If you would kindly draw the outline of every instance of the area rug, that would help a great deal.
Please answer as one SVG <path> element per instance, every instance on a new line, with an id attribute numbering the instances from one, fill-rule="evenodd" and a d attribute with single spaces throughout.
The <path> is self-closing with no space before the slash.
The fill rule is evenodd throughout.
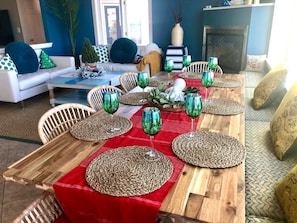
<path id="1" fill-rule="evenodd" d="M 51 106 L 49 103 L 49 98 L 48 91 L 44 93 L 31 98 L 24 101 L 24 108 L 22 108 L 20 103 L 16 103 L 0 102 L 0 137 L 3 138 L 18 140 L 26 142 L 31 142 L 41 144 L 41 141 L 38 135 L 37 127 L 39 119 L 45 112 L 51 108 Z M 58 89 L 55 93 L 56 95 L 60 95 L 65 93 L 64 89 Z"/>

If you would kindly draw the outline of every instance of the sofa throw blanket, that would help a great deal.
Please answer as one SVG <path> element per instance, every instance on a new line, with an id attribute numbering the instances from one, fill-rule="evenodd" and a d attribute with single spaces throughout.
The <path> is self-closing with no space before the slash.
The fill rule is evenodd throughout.
<path id="1" fill-rule="evenodd" d="M 143 70 L 146 64 L 150 64 L 150 72 L 151 76 L 153 76 L 158 73 L 160 72 L 161 68 L 161 56 L 159 52 L 155 51 L 151 51 L 151 52 L 143 57 L 139 64 L 136 65 L 138 70 Z"/>

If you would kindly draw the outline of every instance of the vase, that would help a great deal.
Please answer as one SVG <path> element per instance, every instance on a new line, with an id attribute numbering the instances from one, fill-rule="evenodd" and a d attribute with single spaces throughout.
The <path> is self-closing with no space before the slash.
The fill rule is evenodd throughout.
<path id="1" fill-rule="evenodd" d="M 184 33 L 183 29 L 180 25 L 180 23 L 176 23 L 172 30 L 171 35 L 171 44 L 174 46 L 182 46 L 183 44 L 183 37 Z"/>

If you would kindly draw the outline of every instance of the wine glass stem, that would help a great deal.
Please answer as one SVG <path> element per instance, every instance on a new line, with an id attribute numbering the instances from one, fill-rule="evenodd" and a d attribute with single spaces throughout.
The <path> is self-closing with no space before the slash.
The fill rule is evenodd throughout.
<path id="1" fill-rule="evenodd" d="M 154 136 L 150 136 L 150 139 L 151 147 L 154 148 L 154 145 L 153 140 Z"/>
<path id="2" fill-rule="evenodd" d="M 193 136 L 194 132 L 194 119 L 192 117 L 191 122 L 191 136 Z"/>

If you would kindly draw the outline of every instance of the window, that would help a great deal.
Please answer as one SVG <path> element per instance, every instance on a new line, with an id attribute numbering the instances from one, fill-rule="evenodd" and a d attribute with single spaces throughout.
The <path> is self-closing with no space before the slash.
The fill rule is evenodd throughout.
<path id="1" fill-rule="evenodd" d="M 96 44 L 111 44 L 118 38 L 122 37 L 126 37 L 133 40 L 138 45 L 146 45 L 150 43 L 152 38 L 151 31 L 150 21 L 151 9 L 151 0 L 94 0 L 92 1 L 94 20 L 94 28 L 95 34 Z"/>
<path id="2" fill-rule="evenodd" d="M 268 55 L 269 62 L 274 66 L 280 63 L 286 63 L 288 70 L 287 85 L 286 83 L 288 89 L 297 79 L 295 72 L 295 56 L 297 49 L 296 39 L 297 37 L 297 30 L 296 21 L 297 17 L 296 13 L 297 9 L 297 0 L 287 0 L 285 1 L 275 1 L 274 14 L 269 48 Z"/>

